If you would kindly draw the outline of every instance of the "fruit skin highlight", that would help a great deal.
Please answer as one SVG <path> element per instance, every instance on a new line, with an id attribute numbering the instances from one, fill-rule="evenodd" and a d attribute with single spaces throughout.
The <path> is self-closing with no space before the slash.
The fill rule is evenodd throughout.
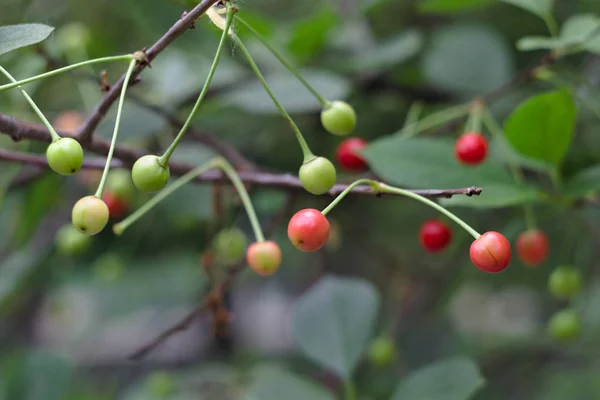
<path id="1" fill-rule="evenodd" d="M 327 219 L 319 210 L 313 209 L 304 209 L 297 212 L 290 220 L 288 226 L 288 236 L 293 245 L 300 250 L 304 252 L 313 252 L 318 250 L 326 244 L 330 233 L 330 225 Z"/>
<path id="2" fill-rule="evenodd" d="M 432 253 L 440 252 L 446 248 L 450 242 L 452 237 L 452 232 L 448 226 L 443 222 L 437 219 L 433 219 L 425 222 L 422 226 L 419 235 L 420 242 L 423 248 Z"/>
<path id="3" fill-rule="evenodd" d="M 549 242 L 547 237 L 543 231 L 539 230 L 530 230 L 521 233 L 516 240 L 516 251 L 518 257 L 524 265 L 532 267 L 539 266 L 547 257 L 549 250 Z"/>
<path id="4" fill-rule="evenodd" d="M 336 159 L 338 164 L 344 169 L 349 172 L 358 173 L 368 170 L 368 163 L 360 156 L 358 152 L 367 146 L 367 141 L 361 138 L 349 138 L 342 141 L 338 146 L 336 150 Z"/>
<path id="5" fill-rule="evenodd" d="M 87 196 L 80 199 L 74 206 L 72 210 L 72 222 L 79 232 L 89 236 L 94 235 L 102 231 L 107 224 L 109 219 L 109 210 L 107 205 L 100 199 L 94 196 Z"/>
<path id="6" fill-rule="evenodd" d="M 485 272 L 492 273 L 498 273 L 505 269 L 509 264 L 511 259 L 511 251 L 510 244 L 504 235 L 494 231 L 490 231 L 483 234 L 477 239 L 473 241 L 470 247 L 470 256 L 471 260 L 476 267 Z"/>
<path id="7" fill-rule="evenodd" d="M 470 133 L 466 133 L 460 136 L 455 143 L 455 155 L 458 161 L 463 165 L 474 166 L 483 162 L 487 156 L 488 148 L 488 143 L 486 138 L 478 132 L 471 132 Z"/>
<path id="8" fill-rule="evenodd" d="M 263 276 L 271 275 L 277 271 L 281 263 L 281 259 L 282 257 L 280 248 L 274 241 L 264 241 L 262 242 L 255 242 L 248 247 L 246 254 L 246 260 L 251 269 L 256 273 Z"/>
<path id="9" fill-rule="evenodd" d="M 320 116 L 322 125 L 326 131 L 332 134 L 340 136 L 345 136 L 351 133 L 355 129 L 357 117 L 354 109 L 348 103 L 341 101 L 332 101 L 322 111 Z"/>

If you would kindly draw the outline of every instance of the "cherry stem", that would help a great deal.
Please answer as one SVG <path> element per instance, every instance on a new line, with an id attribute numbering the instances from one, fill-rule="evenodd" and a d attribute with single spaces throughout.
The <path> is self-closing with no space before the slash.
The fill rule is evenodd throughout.
<path id="1" fill-rule="evenodd" d="M 281 114 L 289 123 L 293 131 L 302 150 L 303 154 L 304 163 L 311 161 L 316 157 L 310 149 L 298 127 L 271 90 L 268 84 L 247 49 L 239 38 L 234 32 L 230 34 L 247 60 L 251 68 L 254 72 L 266 91 Z"/>
<path id="2" fill-rule="evenodd" d="M 8 84 L 2 85 L 0 87 L 0 92 L 6 90 L 10 89 L 29 83 L 50 77 L 75 69 L 88 65 L 102 63 L 117 61 L 129 61 L 133 59 L 132 53 L 127 55 L 123 55 L 104 57 L 85 61 L 73 64 L 60 68 L 38 75 Z"/>
<path id="3" fill-rule="evenodd" d="M 122 235 L 126 229 L 138 220 L 163 200 L 177 190 L 182 187 L 208 170 L 218 167 L 219 161 L 218 159 L 213 159 L 193 169 L 182 176 L 166 188 L 153 197 L 133 213 L 125 219 L 113 226 L 113 232 L 117 235 Z"/>
<path id="4" fill-rule="evenodd" d="M 414 101 L 411 105 L 407 113 L 404 125 L 401 132 L 403 136 L 408 137 L 413 136 L 417 133 L 412 132 L 416 129 L 416 124 L 417 124 L 422 113 L 424 108 L 424 103 L 420 101 Z"/>
<path id="5" fill-rule="evenodd" d="M 360 185 L 370 185 L 372 189 L 375 193 L 379 191 L 379 183 L 375 181 L 368 179 L 360 179 L 352 183 L 333 200 L 321 213 L 325 216 L 334 208 L 339 204 L 344 197 L 356 187 Z"/>
<path id="6" fill-rule="evenodd" d="M 187 131 L 201 104 L 207 93 L 215 73 L 223 51 L 227 37 L 227 33 L 232 23 L 234 15 L 238 8 L 232 7 L 227 2 L 227 17 L 225 25 L 214 59 L 203 87 L 195 104 L 192 110 L 177 136 L 167 150 L 159 159 L 159 163 L 164 167 L 166 167 L 171 156 Z"/>
<path id="7" fill-rule="evenodd" d="M 317 90 L 307 82 L 298 69 L 297 69 L 281 55 L 281 53 L 276 49 L 254 28 L 247 22 L 238 15 L 234 18 L 239 22 L 247 28 L 258 40 L 262 42 L 273 55 L 306 87 L 319 102 L 324 109 L 329 103 L 329 101 L 319 94 Z"/>
<path id="8" fill-rule="evenodd" d="M 114 129 L 112 138 L 104 169 L 95 197 L 101 198 L 103 190 L 105 185 L 114 151 L 119 130 L 125 96 L 127 87 L 134 69 L 137 63 L 136 59 L 131 59 L 125 78 L 121 92 L 118 105 Z"/>
<path id="9" fill-rule="evenodd" d="M 465 126 L 465 133 L 471 132 L 482 133 L 482 118 L 484 111 L 485 113 L 486 108 L 482 101 L 477 99 L 472 103 L 469 114 L 469 117 Z"/>
<path id="10" fill-rule="evenodd" d="M 49 132 L 51 136 L 53 142 L 58 140 L 61 138 L 48 120 L 33 100 L 23 88 L 22 89 L 18 83 L 17 86 L 26 100 L 30 105 L 34 111 L 41 120 Z M 7 70 L 0 66 L 0 72 L 6 76 L 10 81 L 19 83 L 15 79 Z"/>
<path id="11" fill-rule="evenodd" d="M 394 133 L 403 137 L 408 138 L 418 134 L 429 129 L 443 125 L 451 121 L 468 115 L 471 108 L 471 104 L 465 104 L 453 107 L 434 113 L 426 117 L 419 121 L 404 127 L 400 130 Z"/>

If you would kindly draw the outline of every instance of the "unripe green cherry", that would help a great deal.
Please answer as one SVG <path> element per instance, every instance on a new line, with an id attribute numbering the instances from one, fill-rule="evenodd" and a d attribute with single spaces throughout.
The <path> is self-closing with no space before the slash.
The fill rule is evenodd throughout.
<path id="1" fill-rule="evenodd" d="M 159 162 L 159 157 L 154 155 L 147 155 L 138 159 L 135 163 L 132 169 L 132 179 L 137 189 L 143 192 L 155 192 L 160 190 L 165 187 L 170 177 L 170 171 L 168 167 L 162 166 Z"/>
<path id="2" fill-rule="evenodd" d="M 242 258 L 245 254 L 246 249 L 248 245 L 248 241 L 244 232 L 237 228 L 232 228 L 228 229 L 224 229 L 218 233 L 214 240 L 214 249 L 217 256 L 220 260 L 228 264 L 234 263 Z"/>
<path id="3" fill-rule="evenodd" d="M 559 266 L 549 275 L 548 286 L 550 291 L 556 298 L 570 298 L 580 293 L 581 289 L 581 280 L 582 280 L 580 271 L 576 268 L 571 266 Z"/>
<path id="4" fill-rule="evenodd" d="M 565 309 L 555 313 L 550 319 L 548 323 L 548 333 L 555 339 L 561 341 L 567 341 L 572 340 L 579 336 L 581 328 L 580 320 L 575 310 L 571 309 Z"/>
<path id="5" fill-rule="evenodd" d="M 125 199 L 130 200 L 134 197 L 135 191 L 135 187 L 132 181 L 131 175 L 129 171 L 125 169 L 115 169 L 111 170 L 107 178 L 105 190 L 110 191 L 112 194 Z"/>
<path id="6" fill-rule="evenodd" d="M 355 129 L 357 117 L 355 111 L 348 103 L 341 101 L 333 101 L 323 108 L 321 115 L 321 121 L 324 128 L 327 132 L 340 136 L 345 136 L 351 133 Z"/>
<path id="7" fill-rule="evenodd" d="M 51 143 L 48 147 L 46 153 L 47 162 L 52 170 L 61 175 L 68 176 L 76 173 L 80 170 L 83 163 L 84 153 L 80 144 L 74 139 L 66 137 L 63 137 Z"/>
<path id="8" fill-rule="evenodd" d="M 395 343 L 392 338 L 386 336 L 382 336 L 373 340 L 370 344 L 368 350 L 368 359 L 373 365 L 382 367 L 391 364 L 395 360 L 396 356 L 396 347 Z"/>
<path id="9" fill-rule="evenodd" d="M 336 171 L 334 166 L 327 158 L 321 157 L 316 157 L 302 165 L 299 171 L 299 178 L 305 190 L 316 195 L 320 195 L 328 192 L 334 185 L 336 181 Z"/>
<path id="10" fill-rule="evenodd" d="M 81 233 L 71 224 L 63 225 L 56 233 L 55 238 L 55 244 L 58 251 L 62 254 L 72 256 L 81 254 L 87 250 L 90 246 L 92 241 L 90 237 Z"/>
<path id="11" fill-rule="evenodd" d="M 109 210 L 107 205 L 100 199 L 94 196 L 87 196 L 80 199 L 74 206 L 72 210 L 72 223 L 79 232 L 89 236 L 94 235 L 102 231 L 107 224 L 109 219 Z"/>

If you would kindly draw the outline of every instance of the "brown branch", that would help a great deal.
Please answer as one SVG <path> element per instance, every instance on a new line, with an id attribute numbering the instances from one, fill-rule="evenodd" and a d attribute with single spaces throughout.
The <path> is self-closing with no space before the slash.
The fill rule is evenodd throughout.
<path id="1" fill-rule="evenodd" d="M 203 14 L 219 0 L 202 0 L 196 7 L 182 17 L 155 43 L 145 52 L 147 57 L 150 62 L 177 38 L 181 35 Z M 118 82 L 111 86 L 103 99 L 80 128 L 78 132 L 77 137 L 82 144 L 90 143 L 97 127 L 119 96 L 125 80 L 125 75 L 123 75 Z M 132 83 L 143 69 L 149 66 L 149 62 L 138 65 L 134 70 L 131 77 Z"/>

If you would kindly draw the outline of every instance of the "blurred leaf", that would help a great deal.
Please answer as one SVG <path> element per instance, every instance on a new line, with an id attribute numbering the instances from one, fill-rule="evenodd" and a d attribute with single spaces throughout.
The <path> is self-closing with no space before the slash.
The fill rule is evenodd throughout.
<path id="1" fill-rule="evenodd" d="M 305 355 L 318 364 L 331 370 L 344 379 L 349 379 L 360 358 L 363 351 L 371 335 L 377 316 L 380 303 L 379 295 L 375 287 L 367 281 L 350 278 L 340 278 L 329 276 L 322 279 L 299 298 L 295 303 L 292 310 L 293 335 L 299 347 Z"/>
<path id="2" fill-rule="evenodd" d="M 371 46 L 366 50 L 355 56 L 349 63 L 350 65 L 346 67 L 356 71 L 375 70 L 382 70 L 403 62 L 415 56 L 423 46 L 424 40 L 422 34 L 415 30 L 408 30 L 392 38 L 381 44 L 375 46 Z"/>
<path id="3" fill-rule="evenodd" d="M 280 400 L 285 392 L 285 400 L 333 400 L 337 398 L 334 395 L 324 388 L 315 383 L 302 378 L 280 367 L 272 366 L 259 366 L 252 371 L 251 376 L 252 382 L 247 389 L 246 393 L 241 400 Z"/>
<path id="4" fill-rule="evenodd" d="M 322 49 L 330 32 L 336 27 L 339 19 L 338 13 L 333 11 L 330 7 L 325 7 L 307 19 L 297 22 L 292 29 L 292 35 L 287 46 L 290 52 L 294 54 L 296 58 L 303 62 L 307 61 Z"/>
<path id="5" fill-rule="evenodd" d="M 535 398 L 537 400 L 561 400 L 566 399 L 589 400 L 594 400 L 600 398 L 600 384 L 598 384 L 598 376 L 600 372 L 597 368 L 591 367 L 586 368 L 582 367 L 575 368 L 571 366 L 571 370 L 556 371 L 556 368 L 550 369 L 548 373 L 543 377 L 539 393 Z"/>
<path id="6" fill-rule="evenodd" d="M 21 165 L 13 163 L 1 163 L 0 168 L 2 169 L 2 173 L 0 175 L 0 206 L 2 206 L 6 190 L 10 185 L 14 179 L 22 169 Z"/>
<path id="7" fill-rule="evenodd" d="M 575 125 L 577 111 L 574 101 L 567 90 L 556 90 L 531 97 L 520 104 L 505 122 L 505 136 L 514 149 L 528 157 L 558 165 L 564 157 L 570 145 Z"/>
<path id="8" fill-rule="evenodd" d="M 485 385 L 485 380 L 480 374 L 478 367 L 472 360 L 465 358 L 455 358 L 436 362 L 418 370 L 410 375 L 401 382 L 394 395 L 391 400 L 466 400 L 471 398 L 475 393 Z"/>
<path id="9" fill-rule="evenodd" d="M 582 51 L 588 51 L 596 53 L 600 53 L 600 18 L 592 14 L 579 14 L 571 17 L 565 22 L 562 28 L 560 36 L 556 37 L 524 37 L 517 42 L 517 48 L 522 51 L 536 50 L 541 49 L 561 49 L 569 47 L 579 46 Z"/>
<path id="10" fill-rule="evenodd" d="M 521 8 L 539 16 L 542 18 L 552 13 L 552 9 L 554 0 L 500 0 L 504 2 Z"/>
<path id="11" fill-rule="evenodd" d="M 0 55 L 16 49 L 24 47 L 41 42 L 49 36 L 54 29 L 54 28 L 43 24 L 33 23 L 26 24 L 0 26 Z"/>
<path id="12" fill-rule="evenodd" d="M 69 392 L 74 373 L 72 366 L 67 360 L 48 353 L 36 352 L 32 352 L 26 357 L 22 372 L 24 380 L 24 393 L 23 400 L 64 400 Z"/>
<path id="13" fill-rule="evenodd" d="M 567 181 L 565 183 L 563 187 L 563 194 L 574 198 L 584 196 L 597 191 L 600 190 L 600 165 L 596 165 L 580 171 L 573 176 Z"/>
<path id="14" fill-rule="evenodd" d="M 422 0 L 418 4 L 417 8 L 420 13 L 442 13 L 446 14 L 459 13 L 492 4 L 496 2 L 496 0 Z"/>
<path id="15" fill-rule="evenodd" d="M 431 39 L 430 48 L 423 57 L 422 66 L 425 77 L 432 83 L 444 89 L 469 94 L 491 91 L 511 78 L 514 71 L 510 50 L 503 38 L 493 31 L 486 27 L 461 25 L 444 28 L 436 31 Z"/>
<path id="16" fill-rule="evenodd" d="M 267 75 L 265 79 L 276 96 L 289 113 L 303 113 L 321 111 L 321 106 L 317 99 L 293 76 L 287 73 Z M 225 93 L 221 98 L 227 104 L 236 106 L 248 112 L 264 114 L 279 114 L 277 109 L 259 81 L 254 79 L 248 83 L 236 86 L 236 88 Z M 302 72 L 305 79 L 313 86 L 319 89 L 320 94 L 326 98 L 333 99 L 345 99 L 350 89 L 350 84 L 345 78 L 327 71 L 309 70 Z"/>

